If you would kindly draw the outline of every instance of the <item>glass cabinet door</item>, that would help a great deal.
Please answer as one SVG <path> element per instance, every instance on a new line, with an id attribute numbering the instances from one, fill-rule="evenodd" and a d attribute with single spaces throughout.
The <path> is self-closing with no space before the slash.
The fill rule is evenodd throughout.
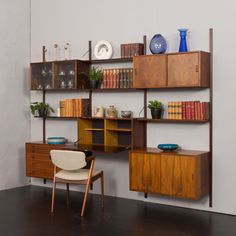
<path id="1" fill-rule="evenodd" d="M 42 63 L 32 63 L 31 66 L 31 89 L 34 90 L 52 89 L 53 87 L 53 70 L 52 63 L 50 62 L 46 62 Z"/>

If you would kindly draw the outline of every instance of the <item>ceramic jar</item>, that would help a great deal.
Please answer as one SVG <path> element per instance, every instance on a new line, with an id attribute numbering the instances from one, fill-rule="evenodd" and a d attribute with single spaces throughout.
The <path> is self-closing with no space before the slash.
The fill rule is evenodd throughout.
<path id="1" fill-rule="evenodd" d="M 107 116 L 110 118 L 116 118 L 117 116 L 117 109 L 113 106 L 115 105 L 110 105 L 108 109 L 107 110 Z"/>

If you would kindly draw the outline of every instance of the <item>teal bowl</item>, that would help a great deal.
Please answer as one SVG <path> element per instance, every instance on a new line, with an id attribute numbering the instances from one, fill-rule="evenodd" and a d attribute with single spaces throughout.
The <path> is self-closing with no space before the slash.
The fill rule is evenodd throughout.
<path id="1" fill-rule="evenodd" d="M 156 147 L 158 147 L 158 149 L 165 151 L 173 151 L 178 149 L 179 147 L 179 145 L 177 144 L 160 144 Z"/>
<path id="2" fill-rule="evenodd" d="M 61 145 L 66 143 L 66 138 L 64 137 L 50 137 L 47 139 L 47 143 L 49 144 L 56 145 Z"/>

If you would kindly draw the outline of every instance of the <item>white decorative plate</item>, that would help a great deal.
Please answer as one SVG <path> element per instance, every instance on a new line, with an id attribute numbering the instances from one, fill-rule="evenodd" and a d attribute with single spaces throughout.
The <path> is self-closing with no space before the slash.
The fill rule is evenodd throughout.
<path id="1" fill-rule="evenodd" d="M 96 59 L 110 59 L 112 56 L 113 50 L 112 46 L 109 42 L 105 40 L 102 40 L 98 42 L 97 43 L 94 48 L 94 55 Z"/>

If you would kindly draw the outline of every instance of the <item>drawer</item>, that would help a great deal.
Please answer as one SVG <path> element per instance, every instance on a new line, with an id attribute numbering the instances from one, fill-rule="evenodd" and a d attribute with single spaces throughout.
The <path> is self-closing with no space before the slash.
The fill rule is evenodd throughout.
<path id="1" fill-rule="evenodd" d="M 26 158 L 29 159 L 35 160 L 36 158 L 36 160 L 40 159 L 42 160 L 51 161 L 50 156 L 50 154 L 48 153 L 31 152 L 30 152 L 26 154 Z"/>
<path id="2" fill-rule="evenodd" d="M 53 179 L 53 170 L 54 168 L 52 162 L 48 161 L 40 160 L 35 161 L 33 160 L 27 160 L 26 165 L 26 175 L 30 177 L 36 177 L 40 178 Z"/>

